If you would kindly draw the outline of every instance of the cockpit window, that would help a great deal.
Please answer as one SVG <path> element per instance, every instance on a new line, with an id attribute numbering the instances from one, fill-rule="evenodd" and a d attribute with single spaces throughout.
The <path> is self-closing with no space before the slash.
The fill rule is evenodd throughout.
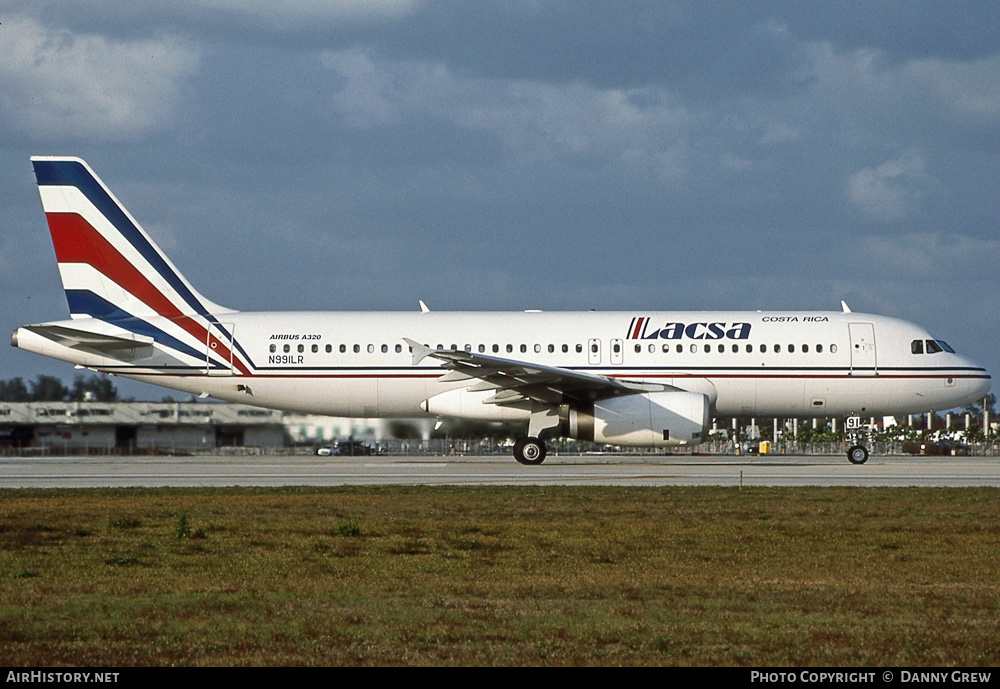
<path id="1" fill-rule="evenodd" d="M 941 340 L 936 340 L 936 343 L 941 346 L 943 350 L 949 353 L 955 353 L 954 349 L 948 345 L 945 341 Z"/>
<path id="2" fill-rule="evenodd" d="M 917 340 L 911 341 L 911 354 L 924 354 L 924 349 L 923 340 Z"/>
<path id="3" fill-rule="evenodd" d="M 937 353 L 943 351 L 943 348 L 934 340 L 926 340 L 926 350 L 928 354 Z"/>

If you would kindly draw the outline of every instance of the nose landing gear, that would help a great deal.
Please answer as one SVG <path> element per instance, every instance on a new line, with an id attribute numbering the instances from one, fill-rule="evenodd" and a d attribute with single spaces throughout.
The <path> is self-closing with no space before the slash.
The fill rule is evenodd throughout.
<path id="1" fill-rule="evenodd" d="M 847 452 L 847 458 L 853 464 L 858 465 L 863 464 L 869 460 L 869 452 L 863 442 L 867 434 L 866 429 L 862 426 L 860 417 L 856 416 L 847 417 L 845 428 L 848 432 L 848 441 L 852 443 Z"/>

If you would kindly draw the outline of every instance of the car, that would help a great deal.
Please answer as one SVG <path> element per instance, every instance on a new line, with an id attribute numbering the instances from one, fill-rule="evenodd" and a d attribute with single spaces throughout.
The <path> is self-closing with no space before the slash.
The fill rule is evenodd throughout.
<path id="1" fill-rule="evenodd" d="M 968 444 L 948 439 L 943 439 L 937 442 L 926 441 L 922 442 L 910 442 L 904 443 L 902 449 L 904 453 L 915 455 L 950 456 L 969 456 L 971 453 L 971 448 Z"/>
<path id="2" fill-rule="evenodd" d="M 340 441 L 334 449 L 334 454 L 338 456 L 368 456 L 373 454 L 373 450 L 371 446 L 360 441 Z"/>
<path id="3" fill-rule="evenodd" d="M 335 447 L 331 445 L 324 445 L 317 448 L 316 454 L 320 456 L 332 456 L 335 452 Z"/>

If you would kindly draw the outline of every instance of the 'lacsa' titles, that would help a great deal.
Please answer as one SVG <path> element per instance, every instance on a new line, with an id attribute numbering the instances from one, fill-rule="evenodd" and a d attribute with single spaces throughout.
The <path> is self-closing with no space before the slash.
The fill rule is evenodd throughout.
<path id="1" fill-rule="evenodd" d="M 627 338 L 632 340 L 641 339 L 649 340 L 656 339 L 678 340 L 686 338 L 696 340 L 719 340 L 723 339 L 738 340 L 749 339 L 752 324 L 743 322 L 698 322 L 686 324 L 679 322 L 669 322 L 661 327 L 652 324 L 652 319 L 648 317 L 635 317 L 629 326 Z"/>

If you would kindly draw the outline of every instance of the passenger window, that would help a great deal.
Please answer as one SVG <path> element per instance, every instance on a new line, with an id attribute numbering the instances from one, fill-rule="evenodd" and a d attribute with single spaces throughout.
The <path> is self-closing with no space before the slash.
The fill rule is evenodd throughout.
<path id="1" fill-rule="evenodd" d="M 383 353 L 387 353 L 388 351 L 388 347 L 386 344 L 382 344 L 384 345 L 381 345 L 381 352 Z"/>
<path id="2" fill-rule="evenodd" d="M 284 354 L 285 353 L 289 353 L 290 351 L 290 346 L 289 344 L 285 344 L 283 347 Z"/>
<path id="3" fill-rule="evenodd" d="M 795 349 L 795 348 L 794 344 L 790 344 L 789 346 L 788 344 L 788 352 L 790 353 L 794 353 Z"/>
<path id="4" fill-rule="evenodd" d="M 481 344 L 478 347 L 478 352 L 481 353 L 485 353 L 486 349 L 485 345 Z"/>
<path id="5" fill-rule="evenodd" d="M 780 353 L 781 349 L 781 346 L 778 344 L 774 344 L 773 347 L 775 353 Z"/>
<path id="6" fill-rule="evenodd" d="M 508 353 L 512 353 L 513 351 L 513 347 L 511 344 L 507 344 L 506 347 L 506 352 Z"/>
<path id="7" fill-rule="evenodd" d="M 803 344 L 802 347 L 802 352 L 804 353 L 808 353 L 809 351 L 809 345 L 807 344 Z"/>
<path id="8" fill-rule="evenodd" d="M 551 344 L 549 344 L 547 348 L 549 354 L 550 353 L 554 353 L 555 351 L 555 346 Z"/>
<path id="9" fill-rule="evenodd" d="M 683 353 L 683 347 L 681 344 L 677 344 L 676 347 L 676 351 L 678 354 Z"/>
<path id="10" fill-rule="evenodd" d="M 300 344 L 297 347 L 298 354 L 299 353 L 303 353 L 304 351 L 304 345 Z"/>
<path id="11" fill-rule="evenodd" d="M 567 344 L 563 344 L 562 347 L 562 352 L 564 353 L 568 353 L 569 349 L 568 345 Z"/>
<path id="12" fill-rule="evenodd" d="M 760 351 L 761 353 L 765 353 L 767 352 L 767 348 L 765 344 L 761 344 L 760 347 Z"/>
<path id="13" fill-rule="evenodd" d="M 313 344 L 311 347 L 312 354 L 313 353 L 317 353 L 319 349 L 318 345 L 317 344 Z"/>
<path id="14" fill-rule="evenodd" d="M 333 348 L 331 344 L 327 344 L 325 347 L 326 354 L 327 353 L 332 353 L 332 350 Z"/>
<path id="15" fill-rule="evenodd" d="M 402 351 L 402 346 L 398 344 L 396 344 L 395 347 L 395 353 L 401 353 Z"/>
<path id="16" fill-rule="evenodd" d="M 269 350 L 271 353 L 275 353 L 276 351 L 276 345 L 272 343 L 269 348 Z"/>
<path id="17" fill-rule="evenodd" d="M 650 344 L 648 348 L 650 354 L 651 352 L 651 354 L 655 353 L 655 349 L 656 349 L 654 344 Z"/>
<path id="18" fill-rule="evenodd" d="M 598 351 L 598 345 L 595 343 L 591 345 L 591 352 L 593 353 L 597 353 Z"/>
<path id="19" fill-rule="evenodd" d="M 817 353 L 822 353 L 823 351 L 823 346 L 822 344 L 818 344 L 817 343 L 816 348 Z"/>
<path id="20" fill-rule="evenodd" d="M 339 352 L 341 353 L 345 353 L 346 351 L 346 345 L 344 344 L 340 344 L 339 347 Z"/>
<path id="21" fill-rule="evenodd" d="M 353 351 L 355 354 L 360 353 L 361 349 L 359 344 L 354 344 L 353 347 Z"/>
<path id="22" fill-rule="evenodd" d="M 750 344 L 746 344 L 746 353 L 750 354 L 753 350 L 753 346 Z"/>
<path id="23" fill-rule="evenodd" d="M 707 344 L 705 344 L 704 347 L 704 352 L 706 353 L 710 353 L 711 351 L 711 345 Z"/>
<path id="24" fill-rule="evenodd" d="M 697 345 L 691 343 L 690 348 L 691 353 L 697 353 Z"/>
<path id="25" fill-rule="evenodd" d="M 495 353 L 499 353 L 499 345 L 497 344 L 493 344 L 492 347 L 492 352 Z"/>
<path id="26" fill-rule="evenodd" d="M 539 344 L 535 344 L 534 347 L 534 352 L 536 353 L 540 353 L 541 351 L 541 345 Z"/>
<path id="27" fill-rule="evenodd" d="M 522 353 L 526 353 L 527 351 L 527 347 L 525 344 L 521 344 L 520 347 L 520 352 Z"/>
<path id="28" fill-rule="evenodd" d="M 367 348 L 367 352 L 370 353 L 374 353 L 375 348 L 373 344 L 368 344 Z"/>
<path id="29" fill-rule="evenodd" d="M 923 341 L 918 339 L 911 342 L 911 354 L 924 354 Z"/>
<path id="30" fill-rule="evenodd" d="M 723 344 L 719 344 L 718 347 L 718 352 L 720 353 L 724 353 L 725 349 L 725 347 Z"/>
<path id="31" fill-rule="evenodd" d="M 668 344 L 663 344 L 662 346 L 662 350 L 664 354 L 669 354 L 670 349 L 670 345 Z"/>
<path id="32" fill-rule="evenodd" d="M 581 344 L 577 344 L 575 348 L 577 353 L 582 353 L 583 349 L 583 345 Z"/>
<path id="33" fill-rule="evenodd" d="M 830 347 L 830 353 L 834 354 L 837 352 L 837 348 L 836 344 L 831 344 Z"/>

